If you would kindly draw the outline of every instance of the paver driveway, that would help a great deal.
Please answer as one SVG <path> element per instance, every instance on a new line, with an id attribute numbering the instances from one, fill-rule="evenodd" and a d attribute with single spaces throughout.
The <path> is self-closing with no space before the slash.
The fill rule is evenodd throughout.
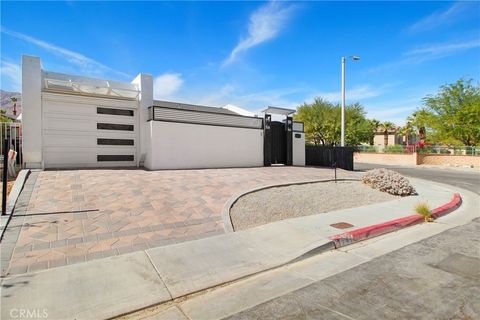
<path id="1" fill-rule="evenodd" d="M 22 214 L 16 208 L 12 225 L 7 230 L 3 242 L 14 243 L 9 253 L 2 253 L 2 273 L 16 274 L 55 267 L 164 245 L 207 237 L 224 232 L 221 212 L 224 205 L 233 195 L 254 187 L 291 182 L 332 179 L 332 170 L 323 168 L 273 167 L 257 168 L 159 171 L 129 170 L 93 170 L 47 171 L 32 173 L 22 195 L 26 202 L 26 209 Z M 339 170 L 339 178 L 356 178 L 358 173 Z"/>

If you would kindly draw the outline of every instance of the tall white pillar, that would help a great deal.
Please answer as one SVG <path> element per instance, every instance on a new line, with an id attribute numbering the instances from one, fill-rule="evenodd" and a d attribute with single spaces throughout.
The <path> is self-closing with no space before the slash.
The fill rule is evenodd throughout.
<path id="1" fill-rule="evenodd" d="M 42 143 L 42 103 L 41 99 L 42 83 L 42 74 L 40 58 L 24 55 L 22 58 L 22 134 L 23 160 L 26 168 L 43 168 Z"/>
<path id="2" fill-rule="evenodd" d="M 146 161 L 148 162 L 147 158 L 150 156 L 148 147 L 151 142 L 150 135 L 151 137 L 148 120 L 148 108 L 153 106 L 153 79 L 151 75 L 147 74 L 140 74 L 131 82 L 137 85 L 140 91 L 139 102 L 138 116 L 139 136 L 139 146 L 137 146 L 137 165 L 144 166 Z"/>
<path id="3" fill-rule="evenodd" d="M 345 72 L 346 58 L 342 56 L 342 73 L 341 98 L 341 147 L 345 146 Z"/>

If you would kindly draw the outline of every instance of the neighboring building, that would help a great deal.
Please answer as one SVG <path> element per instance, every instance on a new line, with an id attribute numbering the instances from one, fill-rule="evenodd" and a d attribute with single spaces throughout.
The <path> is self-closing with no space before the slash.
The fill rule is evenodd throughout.
<path id="1" fill-rule="evenodd" d="M 400 145 L 411 145 L 416 143 L 418 139 L 415 135 L 409 134 L 408 137 L 399 133 L 398 129 L 389 130 L 386 134 L 384 130 L 377 130 L 374 137 L 373 144 L 375 146 L 383 147 L 387 146 Z"/>
<path id="2" fill-rule="evenodd" d="M 268 166 L 272 164 L 305 165 L 305 139 L 302 123 L 294 122 L 291 115 L 295 110 L 268 107 L 264 118 L 241 115 L 227 108 L 217 108 L 174 102 L 153 100 L 153 80 L 151 75 L 140 74 L 130 83 L 111 81 L 63 74 L 42 70 L 40 61 L 38 57 L 22 56 L 22 86 L 23 112 L 22 117 L 24 166 L 28 168 L 70 168 L 128 166 L 142 166 L 148 169 L 175 169 Z M 280 114 L 286 121 L 280 122 L 271 121 L 271 114 Z"/>

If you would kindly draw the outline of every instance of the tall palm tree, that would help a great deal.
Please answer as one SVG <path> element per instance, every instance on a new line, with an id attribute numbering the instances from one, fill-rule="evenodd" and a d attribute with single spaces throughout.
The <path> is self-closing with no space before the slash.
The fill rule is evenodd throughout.
<path id="1" fill-rule="evenodd" d="M 10 99 L 13 104 L 13 109 L 12 107 L 13 115 L 16 115 L 17 111 L 16 105 L 17 101 L 18 101 L 16 97 L 11 97 Z"/>
<path id="2" fill-rule="evenodd" d="M 396 127 L 394 123 L 387 121 L 384 122 L 379 125 L 379 129 L 384 133 L 384 146 L 387 146 L 388 144 L 388 137 L 389 131 L 396 129 Z"/>
<path id="3" fill-rule="evenodd" d="M 407 145 L 409 145 L 409 138 L 415 131 L 415 130 L 411 122 L 407 121 L 405 125 L 406 126 L 401 127 L 400 130 L 400 134 L 405 137 L 406 146 Z"/>

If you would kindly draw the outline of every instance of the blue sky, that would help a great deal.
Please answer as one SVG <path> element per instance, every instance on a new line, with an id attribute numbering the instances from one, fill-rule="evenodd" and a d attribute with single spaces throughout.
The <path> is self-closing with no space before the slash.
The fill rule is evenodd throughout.
<path id="1" fill-rule="evenodd" d="M 130 82 L 139 72 L 150 73 L 155 79 L 155 98 L 216 106 L 223 106 L 229 103 L 257 112 L 266 106 L 295 107 L 318 96 L 339 102 L 341 83 L 341 57 L 355 54 L 362 58 L 357 62 L 347 61 L 347 101 L 363 103 L 369 116 L 402 124 L 405 117 L 421 105 L 421 98 L 437 91 L 440 85 L 453 82 L 462 77 L 471 78 L 477 83 L 480 78 L 480 2 L 192 2 L 9 2 L 1 1 L 1 89 L 11 91 L 21 91 L 20 61 L 22 53 L 41 57 L 43 68 L 47 70 Z"/>

